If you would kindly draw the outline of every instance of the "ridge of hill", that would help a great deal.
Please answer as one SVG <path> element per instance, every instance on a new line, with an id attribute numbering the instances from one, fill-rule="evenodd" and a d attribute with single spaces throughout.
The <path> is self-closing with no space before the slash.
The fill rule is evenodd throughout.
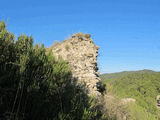
<path id="1" fill-rule="evenodd" d="M 146 69 L 142 70 L 134 71 L 126 71 L 111 73 L 105 73 L 100 75 L 100 77 L 102 80 L 103 81 L 111 81 L 111 80 L 119 78 L 130 74 L 137 73 L 145 73 L 149 74 L 154 73 L 159 73 L 157 72 L 152 70 Z"/>

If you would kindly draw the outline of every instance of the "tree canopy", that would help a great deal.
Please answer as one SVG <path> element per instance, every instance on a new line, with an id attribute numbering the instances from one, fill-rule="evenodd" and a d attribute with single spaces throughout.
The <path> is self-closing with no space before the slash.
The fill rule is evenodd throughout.
<path id="1" fill-rule="evenodd" d="M 94 100 L 90 97 L 88 97 L 87 93 L 83 85 L 77 85 L 76 80 L 72 76 L 71 70 L 68 65 L 66 61 L 61 60 L 55 60 L 52 51 L 46 52 L 44 45 L 39 44 L 33 45 L 33 36 L 30 37 L 24 34 L 20 35 L 16 41 L 14 34 L 7 31 L 6 26 L 4 21 L 1 21 L 0 26 L 0 119 L 3 120 L 83 120 L 96 119 L 98 115 L 94 105 Z"/>

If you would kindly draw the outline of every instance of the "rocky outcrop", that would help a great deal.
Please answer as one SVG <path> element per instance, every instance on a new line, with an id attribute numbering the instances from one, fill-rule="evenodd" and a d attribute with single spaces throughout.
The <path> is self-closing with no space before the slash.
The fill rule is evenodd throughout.
<path id="1" fill-rule="evenodd" d="M 61 43 L 57 43 L 52 47 L 52 51 L 57 59 L 60 55 L 64 60 L 68 61 L 68 63 L 72 69 L 73 77 L 77 78 L 78 79 L 78 83 L 85 83 L 87 88 L 88 88 L 89 94 L 94 94 L 95 96 L 100 95 L 100 92 L 98 92 L 97 84 L 100 80 L 99 74 L 98 72 L 97 61 L 98 51 L 99 47 L 95 45 L 92 39 L 90 34 L 77 33 L 77 34 L 72 35 L 72 37 L 67 40 L 66 40 Z"/>
<path id="2" fill-rule="evenodd" d="M 134 103 L 137 101 L 133 98 L 124 98 L 119 101 L 123 104 Z"/>
<path id="3" fill-rule="evenodd" d="M 156 100 L 156 105 L 159 110 L 160 108 L 160 95 L 157 95 Z"/>

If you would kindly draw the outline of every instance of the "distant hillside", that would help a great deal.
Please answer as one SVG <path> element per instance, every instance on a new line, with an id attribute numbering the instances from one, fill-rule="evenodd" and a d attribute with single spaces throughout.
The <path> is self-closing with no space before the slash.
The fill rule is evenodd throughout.
<path id="1" fill-rule="evenodd" d="M 101 74 L 100 77 L 102 80 L 103 81 L 111 81 L 115 79 L 117 79 L 124 76 L 135 73 L 147 73 L 148 74 L 153 73 L 157 73 L 155 71 L 144 69 L 145 70 L 133 71 L 126 71 L 113 73 L 109 73 Z"/>
<path id="2" fill-rule="evenodd" d="M 107 85 L 107 90 L 108 94 L 110 92 L 114 94 L 116 96 L 120 98 L 132 98 L 136 100 L 136 104 L 130 107 L 130 109 L 132 116 L 137 117 L 136 120 L 144 119 L 147 120 L 159 120 L 160 118 L 160 111 L 158 108 L 157 110 L 156 102 L 156 98 L 160 93 L 160 72 L 156 72 L 151 70 L 142 70 L 138 71 L 127 71 L 116 73 L 109 74 L 105 74 L 101 75 L 101 78 L 103 82 Z M 144 117 L 144 116 L 149 116 L 145 118 Z"/>

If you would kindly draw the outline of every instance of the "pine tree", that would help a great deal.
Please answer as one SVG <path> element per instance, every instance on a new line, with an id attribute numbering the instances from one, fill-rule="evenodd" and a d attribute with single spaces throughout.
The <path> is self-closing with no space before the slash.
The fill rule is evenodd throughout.
<path id="1" fill-rule="evenodd" d="M 36 44 L 34 47 L 33 42 L 33 37 L 29 37 L 24 34 L 20 35 L 16 41 L 14 35 L 14 34 L 8 32 L 5 24 L 3 20 L 0 24 L 0 86 L 0 119 L 3 120 L 63 120 L 80 120 L 84 119 L 87 120 L 96 118 L 97 113 L 92 102 L 86 93 L 85 89 L 82 85 L 78 85 L 72 76 L 71 70 L 68 65 L 66 61 L 60 60 L 55 60 L 55 59 L 51 51 L 47 53 L 44 45 Z"/>

